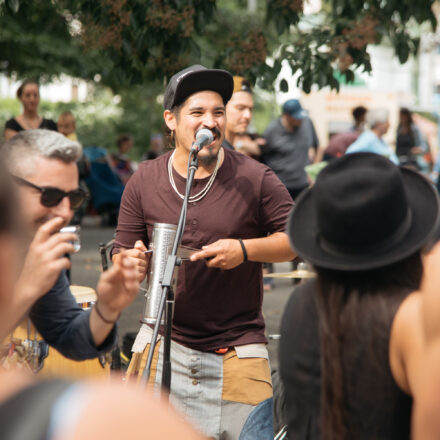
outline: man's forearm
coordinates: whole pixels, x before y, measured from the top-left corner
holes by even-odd
[[[282,232],[277,232],[267,237],[255,239],[250,239],[242,240],[245,246],[249,261],[260,262],[280,262],[293,260],[296,256],[290,247],[289,240],[287,234]]]
[[[14,292],[11,303],[9,307],[9,313],[7,314],[6,321],[4,324],[8,332],[12,331],[21,321],[26,315],[33,304],[38,298],[37,294],[33,292],[31,288],[18,282],[15,287]]]
[[[118,318],[118,314],[114,314],[112,315],[106,311],[99,311],[103,314],[102,318],[98,313],[95,306],[91,311],[90,316],[90,320],[89,324],[94,343],[98,347],[104,342],[109,335],[113,328]],[[105,322],[104,319],[108,321],[110,322]],[[114,322],[109,323],[113,320]]]

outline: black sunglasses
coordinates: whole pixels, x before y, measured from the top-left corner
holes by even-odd
[[[43,206],[48,207],[54,207],[58,205],[65,197],[69,198],[71,209],[78,209],[87,198],[89,193],[80,188],[67,192],[57,188],[53,187],[40,187],[26,180],[16,176],[13,176],[16,181],[20,184],[33,188],[37,190],[41,193],[41,197],[40,201]]]

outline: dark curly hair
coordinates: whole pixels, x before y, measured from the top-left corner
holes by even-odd
[[[24,89],[27,85],[31,84],[35,84],[39,89],[39,84],[37,80],[31,79],[27,79],[23,81],[17,90],[16,95],[19,100],[23,94]]]

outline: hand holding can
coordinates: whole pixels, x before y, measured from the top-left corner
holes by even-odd
[[[63,233],[71,233],[76,234],[78,238],[74,240],[71,242],[74,247],[74,251],[75,253],[79,251],[81,249],[80,234],[81,227],[78,225],[71,225],[69,226],[64,227],[58,232]]]

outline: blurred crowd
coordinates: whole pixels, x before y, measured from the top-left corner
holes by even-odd
[[[320,143],[312,120],[298,99],[289,99],[281,106],[281,116],[273,120],[261,134],[255,133],[251,122],[254,106],[253,91],[250,82],[241,77],[234,77],[234,93],[227,107],[227,124],[224,145],[266,164],[276,173],[294,199],[315,180],[318,173],[329,162],[346,154],[363,151],[382,154],[397,164],[408,166],[423,173],[439,188],[440,159],[436,160],[436,152],[428,142],[427,137],[414,121],[412,113],[408,108],[400,108],[394,146],[388,145],[384,139],[389,129],[389,111],[382,108],[368,109],[362,105],[352,109],[353,122],[349,131],[330,133],[327,145]],[[158,133],[151,135],[148,146],[139,161],[130,158],[134,143],[133,134],[123,133],[115,141],[115,152],[110,154],[104,148],[97,146],[85,146],[83,155],[78,163],[81,185],[89,189],[91,196],[86,205],[76,213],[74,222],[79,224],[85,213],[102,215],[102,225],[115,226],[123,189],[141,161],[155,159],[166,151],[166,143],[162,134]],[[39,114],[39,82],[26,79],[19,87],[16,94],[22,105],[22,113],[8,120],[4,128],[4,140],[8,140],[17,133],[24,130],[40,128],[58,131],[69,139],[81,142],[77,137],[75,116],[69,110],[60,114],[57,121],[45,118]]]
[[[73,223],[80,224],[84,214],[99,214],[102,218],[102,225],[115,226],[123,189],[129,179],[136,169],[138,162],[130,159],[130,153],[133,148],[133,135],[124,133],[115,140],[115,152],[111,154],[104,148],[97,146],[84,146],[82,156],[78,162],[78,167],[81,187],[89,189],[91,196],[80,209],[76,211]],[[8,140],[21,131],[33,129],[45,129],[57,131],[73,141],[81,142],[77,135],[76,120],[73,112],[67,111],[60,114],[57,121],[45,118],[39,114],[40,95],[38,82],[33,80],[24,80],[18,89],[16,95],[22,106],[22,113],[6,121],[4,128],[4,141]],[[164,144],[162,135],[156,133],[151,136],[149,145],[141,160],[154,159],[164,152]]]

